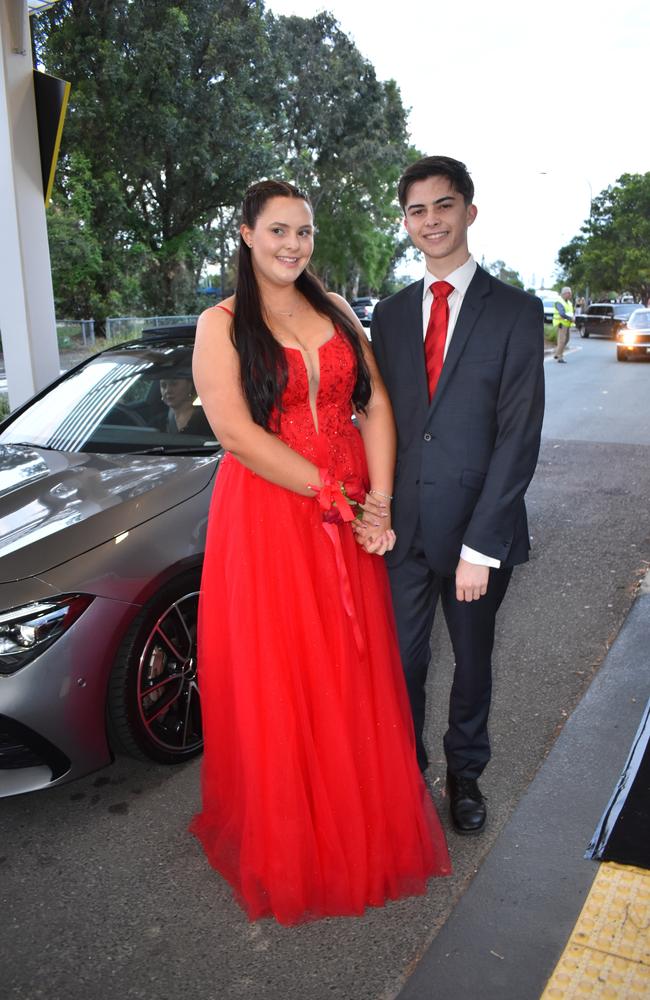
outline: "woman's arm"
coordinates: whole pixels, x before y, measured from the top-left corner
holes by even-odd
[[[231,317],[223,310],[213,307],[201,314],[198,321],[193,360],[193,377],[204,411],[219,442],[247,468],[271,482],[306,496],[315,496],[308,484],[319,487],[321,483],[318,468],[279,439],[253,421],[241,385],[239,356],[230,337]]]

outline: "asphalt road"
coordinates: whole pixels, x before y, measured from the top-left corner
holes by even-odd
[[[630,606],[636,584],[650,563],[650,418],[647,405],[650,363],[616,364],[613,343],[573,337],[566,366],[547,359],[547,416],[540,464],[528,496],[534,551],[531,563],[517,570],[501,612],[495,656],[495,691],[491,730],[494,758],[481,783],[489,798],[489,827],[481,838],[460,838],[448,831],[455,875],[432,883],[426,896],[391,904],[357,919],[337,919],[286,930],[268,920],[249,925],[185,828],[197,803],[199,764],[165,771],[126,759],[76,784],[0,802],[0,996],[5,1000],[173,1000],[392,1000],[461,895],[599,667]],[[434,787],[440,788],[444,772],[441,741],[452,664],[449,643],[439,620],[431,640],[437,669],[431,683],[429,729]],[[447,829],[446,809],[438,796]]]

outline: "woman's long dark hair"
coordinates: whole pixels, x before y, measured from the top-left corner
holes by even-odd
[[[273,409],[280,413],[282,395],[287,383],[288,371],[285,352],[273,335],[264,318],[257,281],[254,273],[250,247],[240,238],[233,332],[233,341],[240,358],[242,387],[254,421],[267,429]],[[319,314],[329,317],[345,337],[354,351],[356,359],[357,375],[351,401],[357,410],[364,412],[371,395],[371,379],[355,327],[351,321],[329,296],[319,279],[307,267],[296,280],[296,288]],[[291,184],[280,181],[267,180],[252,185],[246,192],[242,207],[242,222],[252,229],[267,200],[276,197],[298,198],[312,207],[308,197]]]

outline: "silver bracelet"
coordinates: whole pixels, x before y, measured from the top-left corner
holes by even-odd
[[[392,501],[394,497],[385,493],[377,489],[371,489],[369,494],[375,494],[387,500]]]

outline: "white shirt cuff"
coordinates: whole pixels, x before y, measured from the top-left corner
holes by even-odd
[[[461,550],[460,557],[466,561],[476,565],[481,565],[496,568],[500,568],[501,564],[500,560],[488,556],[478,552],[463,544]]]

